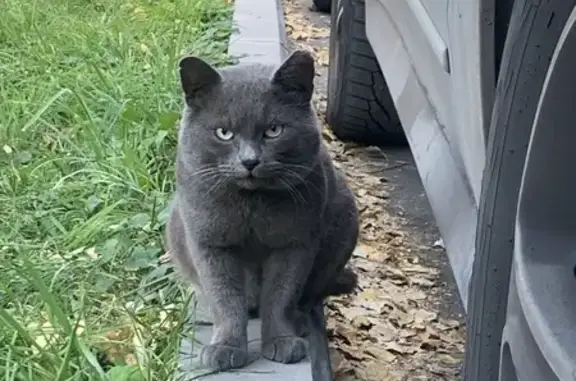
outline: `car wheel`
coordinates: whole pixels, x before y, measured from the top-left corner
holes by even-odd
[[[365,33],[365,0],[333,0],[331,14],[330,57],[328,75],[327,121],[336,136],[341,139],[374,145],[385,145],[405,142],[405,136],[387,86],[376,58]]]
[[[514,248],[517,214],[517,206],[527,154],[527,150],[546,77],[558,41],[576,2],[572,0],[531,1],[518,0],[514,4],[502,59],[488,139],[487,154],[480,200],[475,259],[471,280],[467,311],[467,339],[463,380],[468,381],[490,381],[524,379],[552,381],[553,378],[543,378],[537,374],[525,376],[516,375],[509,352],[502,351],[503,331],[506,323]],[[516,360],[527,362],[531,359]]]

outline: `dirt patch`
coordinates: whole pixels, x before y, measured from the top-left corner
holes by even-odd
[[[439,270],[422,260],[422,252],[429,251],[431,246],[423,246],[423,236],[388,204],[392,187],[385,175],[391,164],[378,148],[343,143],[336,139],[325,124],[323,135],[337,166],[347,174],[350,184],[356,195],[361,218],[361,239],[351,263],[360,276],[360,288],[355,295],[332,299],[327,303],[328,331],[332,345],[333,365],[337,381],[377,381],[458,380],[465,339],[464,327],[460,320],[452,319],[440,313],[439,295],[445,293],[446,284],[441,279]],[[328,63],[329,16],[314,14],[309,8],[311,0],[284,0],[285,22],[292,46],[313,51],[317,61],[318,74],[316,84],[315,106],[323,122],[326,106],[326,70]]]

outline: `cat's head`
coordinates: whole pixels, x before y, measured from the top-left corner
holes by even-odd
[[[199,58],[186,56],[180,63],[180,76],[186,104],[179,138],[179,163],[190,180],[235,184],[242,188],[253,189],[265,188],[272,189],[284,188],[302,181],[317,164],[321,140],[317,119],[310,102],[313,92],[313,82],[315,73],[313,56],[303,51],[296,51],[278,67],[255,64],[232,66],[218,70]]]

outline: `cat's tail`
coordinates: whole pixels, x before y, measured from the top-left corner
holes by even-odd
[[[356,273],[350,268],[346,267],[338,274],[334,280],[328,287],[325,292],[325,296],[336,296],[340,295],[349,294],[353,292],[357,288],[358,284],[358,277]]]

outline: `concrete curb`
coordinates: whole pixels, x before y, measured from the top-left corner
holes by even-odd
[[[237,57],[240,63],[255,63],[278,64],[286,58],[288,53],[283,11],[282,0],[235,0],[233,20],[235,30],[230,39],[228,53],[233,57]]]
[[[269,361],[260,357],[260,319],[250,320],[248,327],[249,350],[255,361],[243,369],[215,374],[209,370],[200,368],[197,355],[204,344],[209,343],[212,331],[212,326],[208,324],[211,319],[210,311],[204,297],[197,291],[196,308],[190,315],[192,324],[185,329],[194,333],[194,339],[184,339],[180,351],[180,368],[176,377],[176,381],[189,381],[193,380],[210,381],[312,381],[310,360],[306,360],[296,364],[287,365]],[[233,21],[235,28],[229,42],[228,52],[231,57],[237,59],[240,64],[249,63],[259,63],[279,65],[289,54],[285,30],[282,0],[235,0],[234,8]]]

